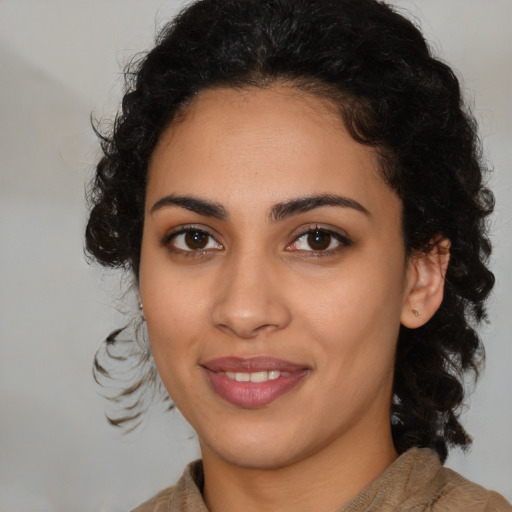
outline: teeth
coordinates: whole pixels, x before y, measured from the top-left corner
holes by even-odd
[[[273,380],[277,379],[282,375],[289,375],[289,373],[277,371],[273,370],[274,371],[262,371],[249,373],[243,372],[225,372],[226,376],[231,379],[240,382],[252,382],[256,383],[265,382],[269,380]]]
[[[250,381],[253,382],[264,382],[269,380],[269,375],[267,371],[262,371],[260,372],[255,372],[250,374]]]

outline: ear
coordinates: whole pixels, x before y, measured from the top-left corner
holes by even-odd
[[[443,299],[445,278],[450,256],[450,242],[446,239],[438,239],[432,246],[428,253],[421,253],[411,256],[409,260],[407,272],[406,294],[401,315],[401,324],[412,329],[420,327],[430,320],[440,306]]]

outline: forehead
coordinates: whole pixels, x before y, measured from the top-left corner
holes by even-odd
[[[187,107],[181,119],[167,128],[157,145],[150,163],[147,196],[148,202],[157,200],[159,195],[174,193],[212,195],[216,201],[232,203],[237,196],[242,199],[237,206],[250,208],[315,193],[338,193],[351,196],[358,201],[373,204],[388,200],[390,196],[396,196],[380,177],[378,157],[374,149],[355,142],[348,133],[334,103],[315,95],[285,86],[274,86],[265,89],[251,88],[240,90],[226,88],[210,89],[198,95]]]

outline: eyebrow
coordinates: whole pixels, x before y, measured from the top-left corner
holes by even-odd
[[[151,214],[160,209],[166,207],[177,206],[191,211],[203,216],[212,217],[221,220],[226,220],[228,217],[228,211],[219,203],[190,196],[180,196],[173,194],[161,198],[153,205],[150,211]]]
[[[362,205],[358,202],[350,198],[338,195],[326,194],[293,199],[282,203],[275,204],[272,208],[270,216],[273,221],[280,221],[293,215],[310,211],[314,209],[326,206],[350,208],[360,212],[367,216],[371,216],[369,211]]]
[[[360,212],[367,216],[371,216],[370,212],[362,205],[358,202],[350,198],[338,195],[325,194],[298,198],[276,204],[272,208],[270,214],[270,219],[275,222],[283,220],[291,216],[310,211],[322,207],[326,206],[346,208],[350,208]],[[228,212],[224,206],[219,203],[191,196],[183,196],[171,194],[158,200],[151,208],[150,212],[151,214],[162,208],[175,206],[186,209],[203,216],[212,217],[221,220],[226,220],[229,216]]]

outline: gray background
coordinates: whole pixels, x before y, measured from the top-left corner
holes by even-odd
[[[85,264],[82,251],[85,220],[84,183],[90,177],[99,150],[89,124],[89,116],[111,115],[117,108],[122,80],[121,64],[136,51],[150,47],[156,28],[186,2],[151,0],[0,0],[0,284],[0,511],[5,512],[102,512],[125,511],[176,480],[186,462],[199,455],[192,431],[177,413],[153,415],[141,431],[124,437],[104,421],[105,401],[98,395],[91,377],[91,358],[103,337],[124,322],[118,310],[126,306],[119,299],[127,286],[120,283],[119,276]],[[490,306],[491,324],[483,329],[487,350],[487,368],[462,419],[474,437],[474,445],[469,454],[454,453],[447,464],[483,485],[496,489],[512,501],[512,383],[511,306],[512,174],[510,170],[512,138],[511,68],[512,56],[512,0],[401,0],[395,2],[419,20],[434,49],[464,77],[463,84],[476,111],[487,155],[496,169],[491,184],[497,195],[497,210],[493,218],[495,250],[492,263],[498,282]]]

